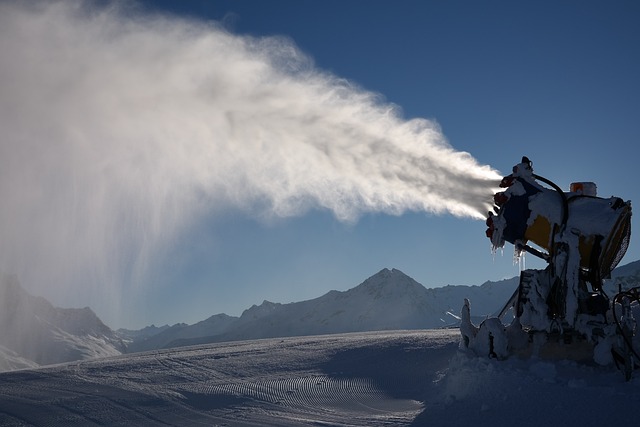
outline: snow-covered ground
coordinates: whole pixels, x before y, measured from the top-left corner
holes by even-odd
[[[628,383],[615,368],[579,365],[569,361],[516,360],[498,361],[472,357],[458,350],[459,333],[456,329],[361,333],[232,342],[157,351],[0,374],[0,426],[38,425],[55,426],[83,425],[173,425],[282,426],[305,425],[372,426],[419,425],[440,426],[473,426],[634,425],[640,394],[640,379],[637,375]]]

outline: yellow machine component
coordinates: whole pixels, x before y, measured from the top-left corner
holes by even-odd
[[[597,266],[604,275],[608,275],[617,257],[619,252],[625,253],[628,245],[631,216],[631,209],[629,204],[616,202],[620,200],[616,198],[606,199],[594,197],[576,196],[568,200],[569,215],[567,220],[566,229],[570,232],[578,235],[579,240],[580,266],[585,269],[593,268],[597,259]],[[524,235],[527,242],[532,242],[552,255],[554,235],[559,229],[559,218],[552,219],[532,211],[531,216],[535,218],[527,228]]]
[[[608,237],[602,246],[602,250],[599,257],[600,263],[600,271],[604,272],[608,270],[609,274],[619,262],[625,254],[630,242],[631,218],[631,209],[630,204],[626,203],[622,208],[617,220]]]
[[[541,215],[537,215],[531,225],[525,230],[525,239],[534,243],[549,252],[551,252],[552,226],[549,219]]]

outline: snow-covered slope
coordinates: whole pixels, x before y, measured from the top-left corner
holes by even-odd
[[[0,346],[0,372],[10,371],[15,370],[38,367],[39,365],[36,363],[19,355],[15,352],[3,346]]]
[[[4,349],[0,354],[0,369],[19,367],[23,362],[27,365],[37,364],[43,365],[99,357],[118,355],[125,349],[122,342],[110,328],[103,324],[90,308],[68,309],[56,308],[43,298],[30,295],[20,285],[14,276],[0,276],[0,344]]]
[[[38,369],[0,374],[0,425],[71,426],[193,426],[214,425],[237,426],[386,426],[520,426],[631,426],[637,423],[637,404],[640,400],[640,380],[635,376],[629,382],[613,367],[588,366],[566,361],[522,360],[514,358],[504,361],[474,357],[458,350],[460,335],[457,330],[438,330],[374,332],[235,342],[140,353]]]

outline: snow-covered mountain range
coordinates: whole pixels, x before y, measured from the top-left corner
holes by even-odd
[[[126,348],[122,339],[99,319],[90,308],[74,309],[57,308],[41,297],[31,295],[22,288],[15,276],[0,276],[0,370],[8,370],[80,360],[121,354]]]
[[[384,269],[353,288],[343,292],[331,291],[320,297],[306,301],[284,304],[265,301],[244,311],[240,317],[216,315],[194,325],[180,324],[155,329],[159,333],[142,338],[132,338],[127,350],[132,352],[207,343],[250,339],[403,329],[433,329],[457,324],[457,317],[465,297],[472,302],[473,319],[477,324],[484,318],[500,311],[518,286],[518,277],[496,282],[488,281],[479,286],[453,285],[428,289],[397,269]],[[623,282],[627,287],[640,284],[640,260],[616,269],[608,283],[609,294],[614,294],[614,283]]]
[[[78,360],[165,348],[207,343],[251,339],[406,329],[432,329],[456,324],[462,301],[467,297],[472,303],[472,311],[478,323],[485,317],[497,313],[517,288],[518,277],[496,282],[489,281],[479,286],[453,285],[428,289],[399,270],[385,268],[352,289],[342,292],[333,290],[315,299],[286,304],[265,301],[244,311],[239,318],[219,313],[192,325],[183,323],[158,327],[153,325],[139,330],[110,330],[89,308],[77,309],[56,308],[43,298],[30,295],[20,285],[15,277],[6,276],[0,277],[0,371]],[[627,286],[640,284],[640,260],[615,269],[613,278]]]
[[[233,317],[217,315],[197,324],[175,326],[145,340],[133,342],[129,347],[131,351],[150,350],[156,348],[250,339],[328,334],[339,333],[407,329],[430,329],[455,324],[464,297],[474,301],[474,313],[489,315],[500,309],[502,304],[510,297],[517,286],[517,278],[496,282],[487,282],[480,286],[447,286],[439,288],[428,289],[399,270],[385,268],[354,288],[343,292],[331,291],[320,297],[306,301],[284,304],[265,301],[248,309],[239,317]],[[208,323],[208,328],[201,327],[204,322]]]

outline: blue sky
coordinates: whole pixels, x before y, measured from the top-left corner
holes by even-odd
[[[421,117],[436,119],[452,146],[507,174],[523,154],[532,158],[536,172],[566,187],[573,180],[595,180],[602,196],[618,195],[626,199],[637,199],[636,156],[640,131],[640,54],[639,6],[634,2],[514,2],[374,1],[368,2],[318,1],[209,1],[175,2],[155,2],[148,8],[225,22],[231,32],[259,37],[281,35],[291,38],[297,46],[312,57],[317,67],[348,79],[400,106],[406,118]],[[319,296],[331,289],[346,290],[385,266],[398,268],[428,287],[450,284],[475,284],[517,275],[510,246],[493,257],[481,221],[411,212],[398,217],[381,214],[367,214],[355,224],[342,224],[328,212],[315,212],[266,224],[239,213],[215,221],[206,232],[215,242],[188,260],[193,281],[179,298],[168,289],[178,306],[204,314],[222,311],[233,314],[264,299],[285,303]],[[638,242],[633,240],[624,262],[639,258]],[[528,255],[526,265],[535,268],[541,264]],[[149,304],[163,304],[164,295]],[[179,316],[174,319],[198,320]]]
[[[314,67],[348,80],[400,107],[404,119],[425,118],[436,121],[452,147],[507,175],[524,154],[533,160],[535,172],[567,188],[571,181],[595,181],[601,196],[617,195],[632,202],[639,199],[636,167],[640,134],[640,25],[640,6],[634,1],[539,1],[535,2],[409,1],[199,1],[143,1],[140,13],[175,15],[197,21],[219,21],[233,34],[257,37],[285,36],[313,60]],[[313,209],[299,216],[264,219],[250,211],[229,207],[210,215],[181,234],[162,259],[151,262],[155,269],[150,285],[126,289],[117,314],[101,302],[100,294],[79,292],[60,301],[52,291],[43,295],[63,306],[91,306],[111,327],[140,327],[153,323],[195,322],[220,312],[235,315],[264,300],[283,303],[314,298],[334,289],[347,290],[385,267],[399,269],[429,288],[457,283],[475,285],[518,275],[511,246],[492,256],[483,221],[412,211],[399,216],[380,213],[363,214],[356,222],[341,222],[328,209]],[[640,258],[640,242],[633,240],[623,264]],[[526,267],[537,268],[543,264],[527,255]]]

